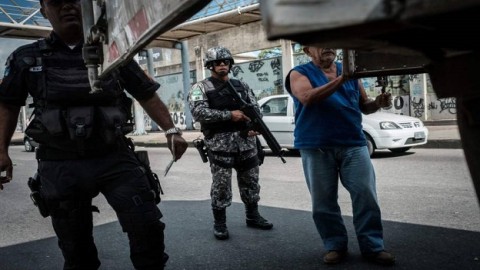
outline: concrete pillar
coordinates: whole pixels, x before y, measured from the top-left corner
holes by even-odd
[[[141,106],[137,100],[133,99],[134,115],[135,127],[135,131],[131,134],[135,136],[138,135],[143,135],[147,134],[147,133],[145,129],[145,116],[143,108]],[[137,57],[133,58],[138,62],[138,61]],[[148,53],[147,56],[148,58]]]
[[[423,74],[421,74],[423,82],[423,88],[424,106],[424,116],[421,120],[425,121],[430,120],[428,116],[428,103],[427,99],[428,95],[427,90],[427,74],[425,73]]]
[[[153,78],[155,78],[154,64],[153,61],[153,49],[148,49],[147,52],[147,68],[149,75]],[[159,131],[160,129],[155,121],[152,120],[151,123],[151,131]]]
[[[27,116],[26,107],[24,106],[23,105],[21,109],[22,125],[22,132],[25,132],[27,125]]]
[[[289,40],[281,40],[280,43],[281,43],[282,57],[282,73],[283,79],[293,67],[294,66],[293,55],[292,42]],[[284,85],[284,87],[284,93],[288,93]]]
[[[184,109],[186,125],[186,130],[193,130],[193,118],[190,111],[188,103],[188,96],[190,89],[190,68],[188,48],[188,41],[182,41],[181,43],[177,43],[175,47],[181,50],[182,66],[183,87],[184,101]]]
[[[197,82],[205,79],[206,77],[203,60],[204,60],[204,50],[203,46],[199,45],[201,46],[196,46],[194,47],[195,55],[195,62],[196,74]]]
[[[133,104],[134,108],[134,116],[135,126],[135,130],[133,133],[133,135],[143,135],[147,134],[146,130],[145,129],[145,122],[144,111],[143,109],[137,100],[134,100]]]

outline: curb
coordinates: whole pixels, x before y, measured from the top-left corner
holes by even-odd
[[[428,148],[451,149],[462,149],[462,144],[460,139],[446,139],[442,140],[429,140],[425,145],[413,146],[416,148]],[[134,139],[134,145],[140,147],[167,147],[167,142],[149,142],[135,141]],[[23,140],[12,140],[10,145],[23,145]],[[193,142],[187,141],[189,147],[194,147]]]
[[[167,143],[149,142],[134,142],[134,145],[140,147],[167,147]],[[191,142],[187,141],[188,145],[188,147],[194,147],[193,142]]]
[[[451,139],[446,139],[444,140],[430,140],[424,145],[416,146],[416,148],[433,148],[452,149],[462,149],[462,145],[461,140]]]

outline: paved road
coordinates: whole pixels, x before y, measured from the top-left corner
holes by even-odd
[[[259,231],[248,228],[244,225],[243,208],[239,201],[238,190],[234,186],[234,203],[228,210],[228,223],[232,238],[225,242],[215,241],[211,231],[212,222],[208,197],[210,178],[208,165],[201,162],[194,148],[189,148],[184,157],[174,165],[166,178],[161,178],[165,193],[161,207],[164,216],[163,221],[167,224],[166,237],[167,252],[172,256],[167,269],[215,270],[226,269],[236,270],[251,269],[330,269],[321,263],[321,256],[324,251],[311,219],[309,197],[304,183],[298,156],[286,156],[287,164],[282,164],[278,158],[269,155],[261,171],[262,191],[261,212],[275,224],[273,231]],[[466,167],[461,149],[415,149],[412,153],[396,155],[385,151],[376,156],[373,160],[377,175],[377,187],[383,214],[386,244],[398,257],[397,269],[480,269],[480,213]],[[25,179],[32,174],[35,166],[32,153],[24,153],[21,146],[13,146],[10,151],[15,163],[15,178],[0,195],[0,270],[61,269],[62,259],[48,219],[40,218],[29,202]],[[113,212],[100,196],[94,202],[100,207],[101,215],[95,214],[95,237],[103,265],[101,269],[131,269],[128,252],[128,245]],[[350,257],[338,268],[345,269],[384,269],[366,263],[361,260],[353,232],[349,195],[341,188],[339,199],[350,237]],[[149,148],[151,162],[154,170],[161,175],[170,157],[166,148]]]

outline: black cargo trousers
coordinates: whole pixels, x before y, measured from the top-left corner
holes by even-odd
[[[162,215],[154,201],[154,196],[148,183],[144,168],[139,163],[131,150],[125,147],[125,150],[119,150],[101,157],[86,159],[56,161],[40,160],[38,172],[41,184],[41,193],[48,205],[54,230],[58,238],[58,242],[65,260],[63,269],[98,269],[100,265],[93,237],[92,211],[96,209],[92,204],[92,199],[101,192],[116,213],[123,230],[128,235],[130,247],[130,257],[135,269],[163,269],[168,256],[164,251],[164,232],[165,224],[160,221]]]

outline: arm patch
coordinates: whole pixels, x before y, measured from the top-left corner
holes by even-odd
[[[193,87],[191,91],[190,100],[195,102],[196,101],[200,101],[204,100],[204,95],[202,90],[200,86],[198,84]]]

